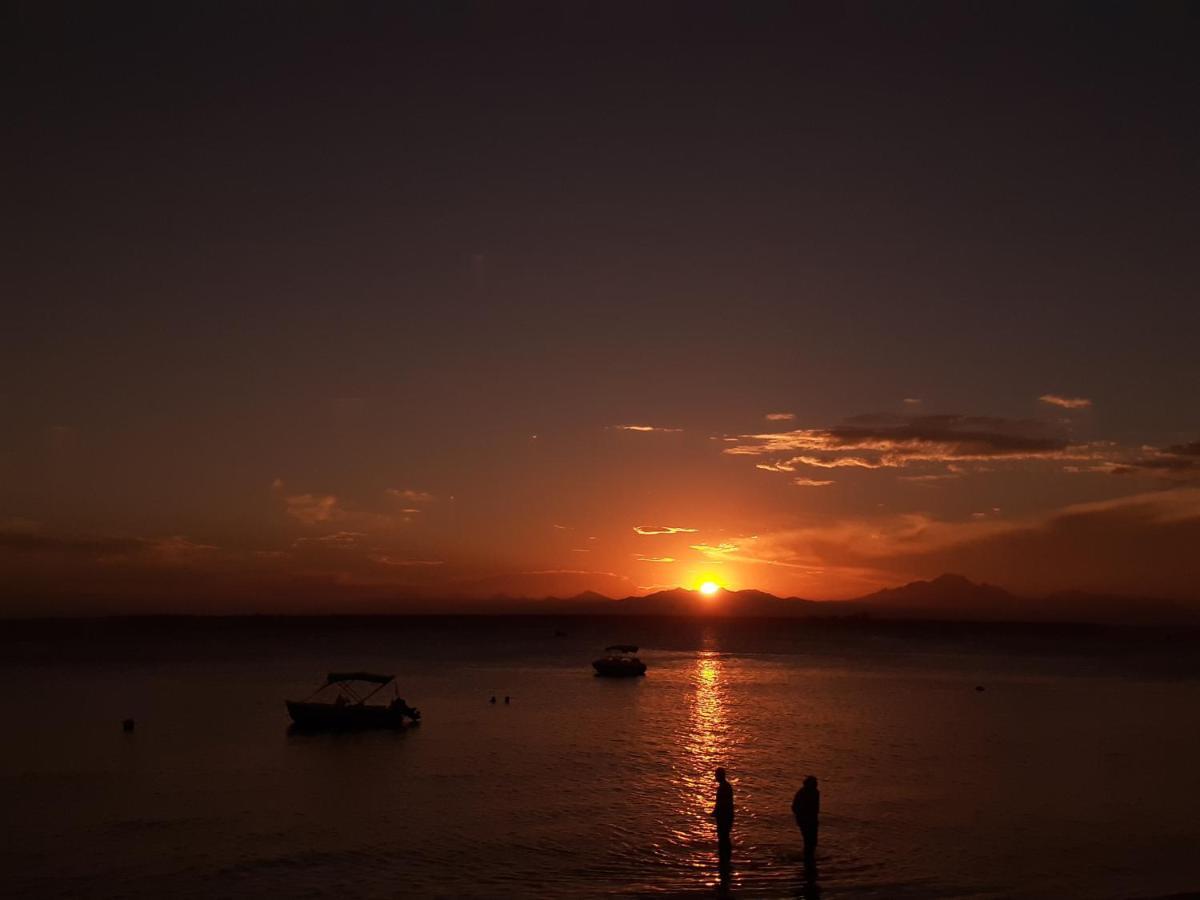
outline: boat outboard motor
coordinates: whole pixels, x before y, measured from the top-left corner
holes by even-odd
[[[391,704],[391,708],[396,709],[415,721],[419,721],[421,717],[419,710],[408,706],[406,702],[402,698],[396,697]]]

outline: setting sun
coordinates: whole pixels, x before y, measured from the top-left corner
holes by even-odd
[[[716,594],[721,587],[715,582],[711,581],[706,581],[699,585],[699,592],[707,596],[712,596]]]

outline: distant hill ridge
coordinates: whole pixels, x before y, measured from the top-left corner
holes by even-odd
[[[593,591],[585,591],[569,598],[532,601],[542,611],[612,614],[753,616],[877,616],[883,618],[924,618],[1007,621],[1057,621],[1142,624],[1177,623],[1200,624],[1200,608],[1173,601],[1097,594],[1080,591],[1060,592],[1039,597],[1022,597],[996,585],[974,582],[960,574],[946,573],[931,580],[914,581],[845,601],[816,601],[794,597],[782,598],[759,590],[721,591],[711,597],[681,587],[615,600]]]
[[[930,581],[914,581],[899,587],[882,589],[849,602],[866,604],[913,605],[925,608],[958,608],[965,605],[975,609],[1009,609],[1021,602],[1019,598],[1002,588],[984,583],[976,583],[961,575],[945,573]]]

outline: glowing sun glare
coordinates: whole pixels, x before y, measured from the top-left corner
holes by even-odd
[[[716,582],[710,581],[705,581],[699,586],[699,590],[703,595],[710,596],[715,595],[720,588]]]

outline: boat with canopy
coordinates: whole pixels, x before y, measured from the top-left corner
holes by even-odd
[[[605,656],[592,662],[598,676],[611,677],[633,677],[645,675],[647,667],[636,655],[639,649],[636,645],[624,644],[614,644],[605,648]]]
[[[304,701],[285,701],[288,711],[297,728],[313,730],[352,730],[368,728],[399,728],[418,723],[421,718],[420,711],[410,706],[399,696],[394,676],[359,671],[355,672],[330,672],[323,683]],[[368,702],[389,684],[393,686],[393,699],[387,704]],[[316,699],[324,693],[328,699]]]

